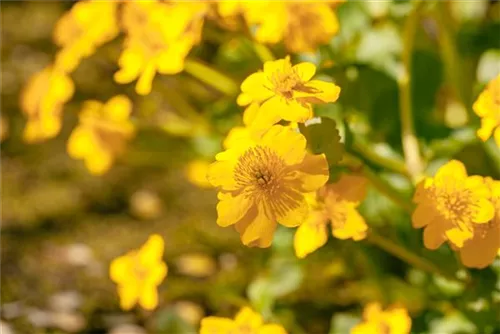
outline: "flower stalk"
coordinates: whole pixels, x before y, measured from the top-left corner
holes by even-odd
[[[238,86],[234,80],[222,73],[216,70],[197,60],[191,59],[186,59],[184,70],[191,75],[201,81],[207,84],[217,90],[229,96],[233,96],[237,94],[238,90]]]

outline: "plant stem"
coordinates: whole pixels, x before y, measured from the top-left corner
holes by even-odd
[[[367,237],[367,241],[373,244],[403,261],[419,269],[445,277],[449,280],[461,281],[453,275],[445,272],[435,264],[422,257],[418,256],[402,246],[378,234],[372,230],[369,233]]]
[[[371,147],[365,144],[358,141],[354,141],[352,145],[352,149],[363,158],[372,162],[386,169],[408,177],[409,175],[408,171],[404,163],[398,160],[385,157],[381,156],[375,152],[373,150]]]
[[[268,62],[266,61],[271,61],[275,60],[275,58],[271,51],[270,51],[268,47],[263,44],[259,43],[255,41],[251,41],[254,48],[254,50],[257,55],[262,62],[263,63]]]
[[[414,39],[420,15],[421,2],[417,1],[413,10],[407,19],[404,27],[403,36],[403,50],[402,57],[403,67],[400,75],[398,79],[399,93],[399,97],[402,135],[402,143],[407,169],[415,183],[421,176],[423,168],[418,142],[415,133],[413,121],[412,103],[411,94],[411,82],[410,78],[411,70]]]
[[[225,94],[231,96],[235,95],[238,91],[238,84],[234,80],[222,73],[197,60],[191,59],[186,59],[184,70],[201,81],[216,89]]]

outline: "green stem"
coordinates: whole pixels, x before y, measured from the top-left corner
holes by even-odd
[[[344,153],[343,159],[341,162],[342,165],[346,166],[355,171],[362,173],[379,192],[388,198],[392,201],[397,205],[410,214],[413,212],[414,206],[409,200],[405,199],[403,195],[398,190],[391,186],[388,182],[383,179],[356,157],[348,153]]]
[[[411,265],[416,268],[435,274],[442,276],[450,280],[457,281],[461,281],[453,275],[449,273],[445,272],[435,264],[420,256],[410,251],[404,247],[398,244],[393,241],[382,236],[378,234],[371,230],[368,235],[366,240],[403,261]]]
[[[268,47],[263,44],[259,43],[255,41],[252,41],[253,46],[255,52],[261,61],[264,63],[268,61],[272,61],[276,59],[275,58],[271,51],[270,51]]]
[[[407,169],[415,183],[421,177],[423,169],[423,164],[421,158],[420,151],[414,128],[411,93],[411,82],[410,78],[411,70],[414,39],[420,15],[421,1],[416,1],[414,10],[410,14],[405,23],[403,34],[403,51],[402,56],[403,68],[398,80],[400,104],[401,129],[402,143]]]
[[[236,95],[238,91],[238,85],[233,79],[201,62],[197,60],[191,59],[186,59],[184,70],[201,81],[227,95],[232,96]]]
[[[381,156],[375,152],[373,150],[371,147],[365,144],[358,141],[354,141],[352,145],[352,149],[363,158],[372,162],[376,164],[381,167],[386,169],[408,177],[409,175],[408,171],[404,163],[398,160],[385,157]]]

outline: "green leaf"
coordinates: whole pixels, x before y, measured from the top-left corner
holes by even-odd
[[[332,119],[324,117],[318,117],[319,123],[310,124],[306,126],[301,126],[301,132],[306,136],[309,147],[314,154],[325,154],[328,161],[329,166],[335,166],[342,158],[344,151],[344,146],[341,142],[339,131],[338,131],[336,122]]]

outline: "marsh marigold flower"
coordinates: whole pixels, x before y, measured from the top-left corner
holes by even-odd
[[[158,295],[157,288],[167,275],[167,266],[162,260],[164,249],[164,243],[163,239],[160,235],[154,234],[149,237],[147,241],[140,249],[131,251],[126,254],[115,259],[111,262],[109,273],[111,278],[117,285],[121,309],[128,310],[138,303],[142,307],[147,310],[151,310],[157,307],[158,303]]]
[[[173,74],[181,72],[184,67],[184,61],[192,46],[200,41],[204,16],[209,3],[144,1],[125,2],[122,15],[123,25],[126,35],[123,51],[118,62],[121,69],[113,76],[118,83],[128,83],[138,78],[136,89],[138,94],[145,95],[149,94],[152,88],[152,82],[156,73],[167,74]]]
[[[473,106],[474,111],[481,119],[481,127],[477,132],[478,137],[483,141],[487,141],[493,133],[496,144],[500,147],[500,73],[496,78],[489,82],[486,88],[479,96]]]
[[[406,309],[402,307],[394,306],[382,311],[381,305],[377,303],[370,303],[365,308],[363,314],[363,322],[357,325],[351,329],[351,334],[409,334],[411,329],[411,320]]]
[[[242,141],[237,145],[217,155],[216,160],[209,169],[208,178],[212,185],[220,188],[218,195],[219,201],[217,208],[218,215],[217,224],[223,227],[234,225],[240,234],[243,244],[250,246],[267,247],[271,244],[274,232],[278,223],[288,227],[294,227],[300,225],[307,215],[309,209],[304,194],[316,190],[325,184],[328,179],[328,165],[324,155],[311,155],[306,152],[306,140],[303,135],[287,127],[276,125],[268,130],[261,138],[255,141]]]
[[[40,141],[54,137],[60,132],[63,105],[73,96],[74,90],[74,85],[70,77],[63,72],[59,71],[52,67],[47,67],[31,77],[21,93],[21,108],[23,112],[28,118],[23,135],[24,140],[28,142],[35,142]]]
[[[76,68],[82,59],[93,54],[98,47],[115,38],[119,32],[119,28],[117,22],[117,1],[82,1],[77,3],[64,15],[58,21],[54,30],[54,40],[56,44],[62,48],[56,55],[56,66],[62,70],[70,72]]]
[[[241,86],[242,93],[238,98],[238,105],[248,105],[252,103],[261,105],[256,114],[254,122],[264,128],[276,123],[282,119],[294,122],[304,122],[313,117],[312,104],[328,103],[336,101],[341,89],[333,83],[317,80],[311,80],[316,71],[315,64],[305,62],[292,66],[289,57],[279,60],[266,62],[262,71],[252,74],[244,80]]]
[[[490,178],[486,178],[486,183],[489,187],[491,192],[491,200],[495,208],[495,214],[493,218],[485,224],[475,224],[474,227],[472,239],[465,241],[463,247],[458,250],[460,254],[460,258],[463,264],[468,267],[481,269],[486,267],[492,263],[500,250],[500,181],[495,181]]]
[[[261,315],[255,312],[248,307],[244,307],[239,311],[234,320],[226,318],[212,316],[203,318],[201,322],[200,330],[200,334],[276,334],[286,334],[285,328],[277,324],[264,324]]]
[[[358,204],[366,197],[366,187],[367,181],[363,177],[354,175],[343,175],[335,184],[329,184],[318,190],[317,194],[311,194],[309,198],[311,209],[304,223],[300,225],[295,234],[294,241],[294,246],[297,257],[302,258],[313,252],[324,245],[327,241],[328,237],[328,222],[330,222],[333,236],[339,239],[352,239],[357,241],[365,238],[367,229],[368,228],[364,219],[357,210]]]
[[[288,51],[295,53],[302,52],[315,52],[318,46],[326,44],[336,35],[339,29],[339,25],[337,17],[331,5],[342,1],[326,1],[321,2],[309,1],[285,2],[287,1],[269,1],[269,2],[257,1],[253,2],[245,2],[240,7],[247,23],[251,28],[254,33],[254,37],[258,42],[274,44],[283,41]],[[240,8],[233,6],[232,11],[234,12]]]
[[[123,151],[127,140],[133,136],[135,131],[133,125],[129,119],[132,106],[131,102],[125,95],[119,95],[110,99],[106,104],[93,100],[85,102],[82,110],[79,116],[79,124],[73,131],[68,141],[67,148],[69,155],[76,159],[83,159],[88,170],[93,174],[102,174],[110,168],[115,157]]]
[[[452,160],[440,168],[434,177],[427,177],[418,184],[414,199],[417,206],[412,216],[412,223],[415,228],[425,227],[424,234],[424,244],[429,249],[436,249],[441,246],[444,241],[448,240],[456,247],[460,248],[464,246],[464,242],[473,238],[477,225],[487,224],[494,217],[494,207],[490,200],[490,191],[482,176],[468,176],[465,167],[460,161]]]

